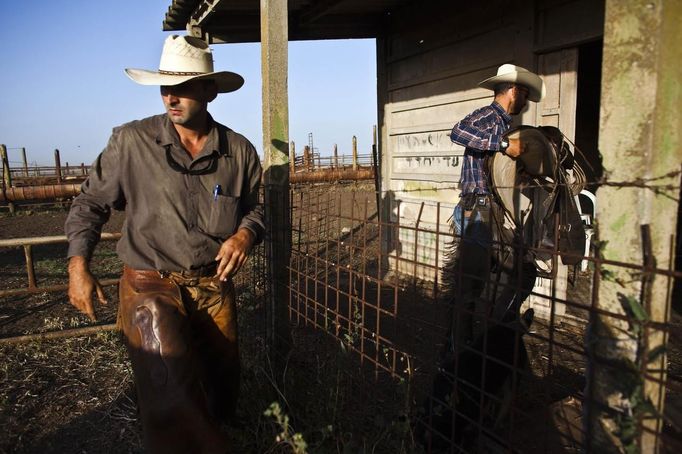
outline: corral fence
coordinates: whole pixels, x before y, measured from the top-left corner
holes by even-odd
[[[17,203],[28,206],[38,206],[68,203],[70,199],[80,193],[80,186],[90,172],[90,167],[82,163],[78,166],[70,166],[68,162],[62,165],[59,149],[55,149],[54,154],[55,166],[28,165],[25,148],[21,148],[23,165],[12,167],[9,159],[6,145],[0,145],[0,152],[2,163],[2,191],[0,195],[0,208],[7,208],[11,213],[15,211]],[[353,135],[352,142],[352,151],[350,155],[339,155],[335,144],[332,156],[322,156],[317,152],[311,151],[310,146],[305,146],[302,155],[296,156],[294,141],[290,145],[290,179],[292,183],[328,182],[332,181],[353,180],[358,181],[376,179],[377,170],[376,142],[372,146],[372,152],[368,154],[358,154],[357,139]]]
[[[678,291],[682,273],[675,270],[672,256],[666,268],[659,268],[644,259],[638,265],[604,260],[597,253],[585,258],[590,264],[585,271],[576,266],[568,270],[564,284],[555,279],[535,287],[521,309],[534,308],[535,318],[505,325],[491,315],[484,295],[474,308],[461,307],[444,281],[461,279],[458,269],[449,267],[447,252],[455,239],[448,226],[453,204],[436,203],[422,204],[414,223],[400,220],[405,204],[393,194],[375,192],[372,184],[353,182],[345,184],[312,184],[292,186],[290,193],[291,254],[286,287],[288,299],[286,319],[292,330],[305,330],[335,341],[340,349],[355,357],[358,369],[346,371],[350,375],[364,377],[364,386],[379,383],[365,398],[382,402],[390,418],[408,421],[402,434],[410,447],[404,452],[599,452],[592,444],[593,419],[598,411],[611,412],[611,433],[624,452],[637,452],[641,432],[649,433],[657,452],[680,452],[682,386],[681,307],[667,307],[667,322],[652,321],[648,314],[652,303],[643,291],[641,301],[623,300],[623,311],[607,312],[597,304],[603,286],[612,284],[609,269],[620,268],[629,270],[646,282],[655,276],[667,279],[671,291]],[[590,342],[590,331],[607,318],[621,329],[619,345],[634,344],[635,352],[629,361],[605,357]],[[270,276],[264,247],[251,258],[251,267],[240,275],[238,288],[265,301]],[[614,390],[621,404],[620,410],[604,409],[601,397],[607,372],[619,378]],[[453,332],[466,315],[478,320],[478,336],[474,342],[461,342]],[[272,331],[267,303],[257,307],[262,330]],[[39,247],[40,240],[16,240],[1,247]],[[648,337],[663,336],[663,348],[645,351]],[[503,288],[506,282],[479,282],[483,288]],[[424,209],[435,213],[436,222],[421,221]],[[28,266],[26,292],[37,287]],[[561,259],[554,250],[554,264]],[[315,386],[314,376],[308,386]]]

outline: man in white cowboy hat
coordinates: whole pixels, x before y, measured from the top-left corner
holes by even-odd
[[[119,325],[123,332],[133,368],[146,449],[150,452],[227,452],[226,436],[220,431],[220,421],[233,415],[238,394],[239,376],[235,292],[231,277],[243,265],[253,245],[260,241],[264,232],[262,209],[257,200],[262,168],[254,146],[241,135],[214,121],[206,107],[218,94],[238,90],[243,84],[242,76],[226,71],[214,71],[211,50],[203,40],[186,36],[170,36],[165,40],[158,72],[126,68],[127,75],[139,84],[159,86],[166,113],[116,127],[104,151],[99,155],[72,206],[65,227],[69,242],[69,302],[94,320],[93,292],[102,304],[106,302],[101,287],[88,268],[89,260],[112,208],[127,211],[117,251],[125,266],[119,288]]]
[[[453,221],[456,237],[460,238],[457,253],[460,259],[454,268],[463,274],[456,287],[456,304],[460,305],[459,332],[463,340],[471,340],[475,334],[474,323],[471,313],[488,279],[490,269],[492,233],[490,210],[496,203],[488,186],[486,159],[496,153],[505,153],[514,159],[524,152],[524,144],[517,138],[508,138],[504,135],[510,128],[512,116],[522,112],[528,100],[538,102],[545,96],[545,85],[540,77],[524,68],[510,64],[504,64],[498,68],[496,75],[480,82],[480,86],[494,91],[494,100],[490,105],[477,109],[454,125],[450,137],[453,142],[465,147],[460,183],[461,195],[453,215]],[[523,282],[519,284],[524,291],[518,292],[512,306],[519,306],[532,287],[535,279],[534,269],[524,268]]]

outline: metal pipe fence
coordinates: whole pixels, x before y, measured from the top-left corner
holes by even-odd
[[[15,248],[22,247],[24,251],[26,269],[27,287],[23,288],[4,289],[0,289],[0,297],[23,295],[31,293],[62,291],[67,289],[68,285],[64,284],[45,286],[38,286],[33,256],[33,246],[38,246],[52,244],[66,244],[68,241],[66,236],[52,236],[50,237],[36,237],[24,238],[0,239],[0,248]],[[117,240],[121,237],[121,233],[102,233],[100,237],[101,241],[113,241]],[[105,286],[118,284],[118,279],[110,279],[99,282]]]

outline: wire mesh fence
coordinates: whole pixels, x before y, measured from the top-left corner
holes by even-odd
[[[668,307],[670,316],[665,323],[655,322],[647,315],[651,302],[623,300],[622,311],[607,311],[598,304],[611,276],[608,267],[623,267],[640,275],[667,279],[670,290],[681,278],[680,272],[638,264],[618,263],[601,259],[598,252],[587,258],[588,265],[563,266],[558,251],[550,251],[556,271],[548,277],[529,276],[533,283],[515,318],[500,317],[497,306],[507,290],[519,293],[526,269],[518,268],[514,279],[494,270],[488,275],[466,276],[466,267],[458,267],[451,250],[460,240],[447,228],[453,205],[411,202],[411,208],[392,194],[377,194],[370,186],[323,186],[298,187],[292,194],[292,252],[290,272],[290,319],[295,325],[312,327],[338,340],[340,348],[354,353],[362,369],[370,371],[374,378],[391,377],[394,383],[410,382],[406,399],[415,447],[430,452],[549,452],[598,451],[592,441],[595,415],[604,410],[602,382],[609,373],[621,379],[613,393],[628,401],[629,411],[615,411],[616,426],[610,429],[623,449],[641,448],[637,430],[650,431],[654,446],[662,452],[677,452],[680,447],[680,344],[673,333],[680,322],[680,314]],[[616,346],[593,334],[605,325],[618,327]],[[602,353],[607,345],[633,348],[629,360]],[[463,304],[463,279],[482,289],[474,300]],[[663,336],[665,346],[649,352],[643,351],[650,337]],[[408,223],[403,213],[410,208],[416,213]],[[472,333],[461,335],[468,322]]]
[[[449,228],[453,204],[403,199],[390,192],[377,193],[371,183],[299,185],[289,191],[291,246],[285,282],[273,282],[268,239],[252,253],[247,266],[235,277],[240,313],[240,334],[249,364],[258,371],[275,370],[269,362],[282,361],[285,370],[266,374],[276,390],[275,398],[286,403],[284,407],[311,445],[321,451],[333,445],[359,452],[600,452],[593,442],[593,420],[604,408],[602,385],[611,386],[630,411],[612,410],[617,425],[609,429],[624,447],[638,447],[640,427],[650,432],[658,452],[679,452],[681,435],[682,369],[679,292],[668,297],[673,303],[664,322],[651,320],[651,306],[662,302],[647,298],[646,285],[652,278],[665,279],[671,292],[679,291],[682,274],[675,269],[674,258],[663,268],[649,262],[630,264],[604,260],[594,247],[587,266],[557,267],[554,276],[539,278],[512,320],[502,320],[495,315],[496,302],[506,289],[520,290],[522,280],[494,273],[470,276],[452,252],[459,239]],[[623,299],[621,312],[604,309],[600,302],[609,286],[624,285],[613,280],[612,268],[631,270],[642,290],[640,299]],[[21,249],[3,255],[3,273],[14,275],[1,288],[23,287]],[[50,254],[38,253],[38,281],[51,285],[66,273]],[[283,322],[290,328],[289,351],[276,359],[267,348],[274,336],[273,324]],[[4,335],[15,333],[8,321],[26,319],[25,311],[4,306],[7,313],[2,323]],[[272,309],[272,293],[284,288],[286,296],[284,320]],[[468,304],[463,304],[462,279],[480,288],[480,294]],[[119,265],[112,251],[104,248],[107,273],[112,274]],[[659,336],[664,347],[647,351],[648,339]],[[594,337],[606,325],[620,329],[611,336]],[[40,281],[44,259],[55,277]],[[55,302],[33,302],[30,307],[39,311]],[[467,319],[472,333],[461,335]],[[554,250],[551,258],[557,266],[561,259]],[[626,351],[619,358],[608,353]]]

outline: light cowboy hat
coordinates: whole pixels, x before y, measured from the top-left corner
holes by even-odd
[[[480,87],[493,90],[496,85],[502,83],[515,83],[527,87],[529,91],[528,100],[535,102],[539,102],[544,98],[546,91],[544,82],[537,74],[533,73],[522,67],[511,64],[502,64],[497,71],[497,75],[489,78],[479,83]]]
[[[171,35],[166,38],[163,48],[158,71],[153,71],[141,69],[126,68],[125,73],[135,82],[144,85],[172,86],[196,79],[210,79],[216,82],[219,93],[225,93],[237,90],[243,85],[244,79],[238,74],[227,71],[214,71],[211,49],[203,40],[190,36]]]

